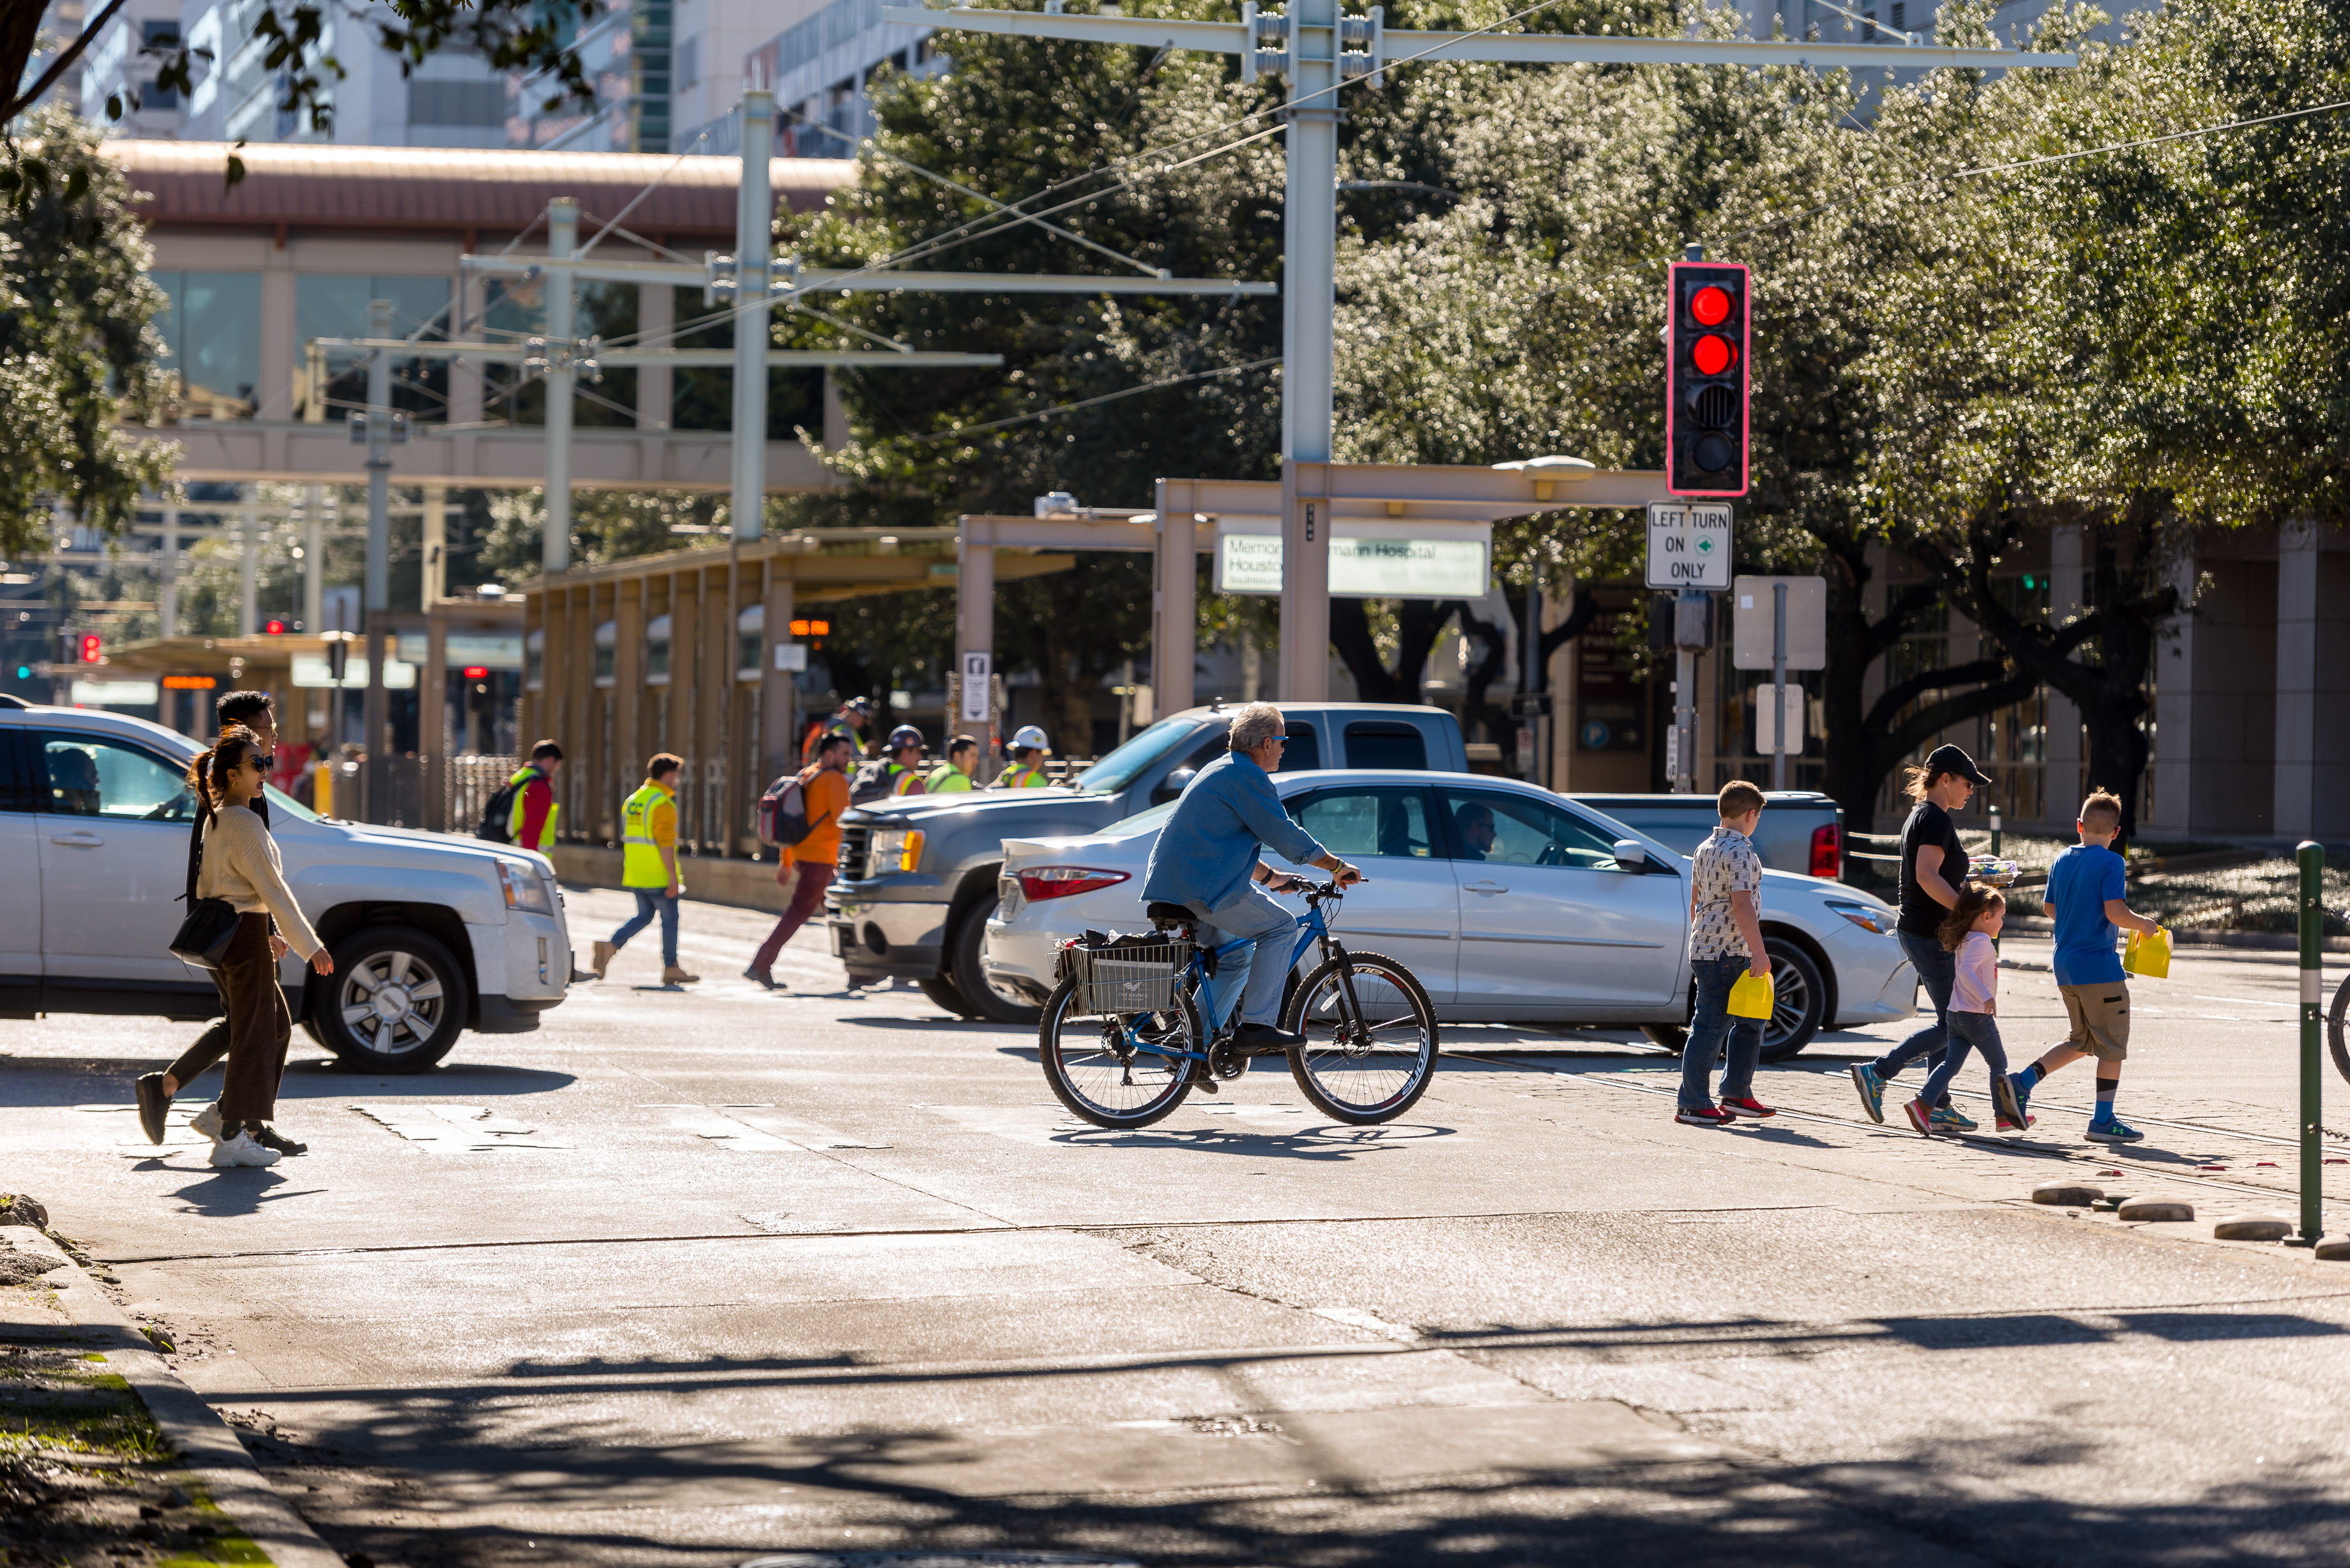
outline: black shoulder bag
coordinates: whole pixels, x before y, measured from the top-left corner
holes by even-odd
[[[240,915],[228,901],[215,898],[200,898],[196,896],[203,833],[213,815],[208,806],[200,808],[200,815],[192,831],[184,898],[189,909],[178,931],[169,943],[169,951],[185,962],[211,971],[219,971],[226,950],[238,929]]]

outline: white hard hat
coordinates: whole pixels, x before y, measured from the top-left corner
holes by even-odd
[[[1027,725],[1020,728],[1012,738],[1012,744],[1014,749],[1035,749],[1040,751],[1049,752],[1048,739],[1045,731],[1040,726]]]

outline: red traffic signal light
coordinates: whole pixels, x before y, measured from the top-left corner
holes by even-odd
[[[1667,489],[1680,495],[1736,497],[1748,490],[1751,318],[1751,273],[1743,264],[1672,263],[1669,275],[1667,456]]]
[[[286,623],[281,619],[273,618],[264,623],[263,631],[269,636],[283,635],[286,629]]]
[[[86,633],[80,636],[78,645],[79,659],[80,662],[96,664],[103,661],[102,640],[99,634]]]

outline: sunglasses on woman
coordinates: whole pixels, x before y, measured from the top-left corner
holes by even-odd
[[[244,761],[265,776],[274,770],[274,754],[254,753]]]

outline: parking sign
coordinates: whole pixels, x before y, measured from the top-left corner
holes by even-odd
[[[1653,589],[1724,591],[1731,586],[1731,508],[1727,504],[1650,503],[1648,508],[1648,535],[1647,586]]]

